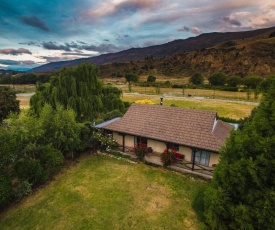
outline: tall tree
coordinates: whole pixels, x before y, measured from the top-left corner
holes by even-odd
[[[275,83],[273,83],[265,97],[250,119],[247,119],[242,129],[232,133],[224,148],[221,151],[220,163],[215,170],[213,179],[210,187],[205,191],[204,204],[204,218],[207,224],[213,229],[274,229],[275,223],[275,214],[274,210],[275,204],[275,134]]]
[[[204,80],[204,76],[200,73],[195,73],[190,77],[189,82],[192,83],[194,85],[199,85],[203,84]]]
[[[14,90],[9,87],[1,87],[0,85],[0,123],[12,112],[17,113],[20,111],[19,106],[19,102],[16,98],[16,95]]]
[[[260,86],[260,84],[263,80],[264,79],[258,76],[247,76],[243,78],[243,83],[247,88],[256,89],[257,86]]]
[[[125,78],[128,83],[129,92],[131,92],[131,88],[132,82],[138,82],[139,78],[140,77],[136,74],[132,73],[126,73],[125,76]]]
[[[227,79],[226,83],[230,86],[232,87],[236,87],[242,83],[242,78],[240,76],[235,75],[231,76],[231,77]]]
[[[211,75],[208,80],[209,80],[209,83],[213,86],[224,86],[224,83],[225,85],[227,79],[227,75],[224,73],[215,73]]]
[[[87,64],[80,64],[80,66],[63,68],[58,74],[52,77],[50,83],[42,84],[37,84],[36,93],[30,100],[31,109],[35,114],[39,114],[45,104],[50,104],[55,110],[58,104],[63,105],[65,109],[72,108],[76,113],[77,121],[92,120],[98,117],[101,113],[106,111],[106,108],[103,102],[107,102],[101,98],[108,95],[103,92],[104,87],[98,76],[98,69],[94,66]],[[124,108],[119,95],[113,93],[112,95],[118,101],[114,106],[122,112],[124,112]],[[107,106],[107,111],[111,108]]]

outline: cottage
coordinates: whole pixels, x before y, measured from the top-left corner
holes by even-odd
[[[232,127],[231,125],[220,120],[217,120],[217,116],[216,112],[203,110],[181,108],[156,105],[136,104],[132,104],[131,106],[123,117],[104,124],[99,127],[112,134],[114,138],[122,147],[123,151],[134,146],[137,143],[143,143],[154,152],[161,153],[166,149],[175,149],[179,154],[177,156],[185,161],[194,162],[199,165],[210,167],[214,167],[219,162],[219,150],[224,143],[229,134]]]

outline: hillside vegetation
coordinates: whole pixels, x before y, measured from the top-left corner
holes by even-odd
[[[219,72],[223,72],[230,76],[234,75],[238,75],[242,77],[247,76],[260,76],[264,77],[275,73],[275,37],[269,38],[267,34],[257,37],[226,42],[212,47],[190,52],[185,52],[172,56],[160,58],[150,57],[139,61],[123,63],[112,63],[99,66],[101,77],[118,77],[123,75],[128,72],[134,72],[140,74],[158,74],[162,75],[183,77],[184,76],[190,76],[196,72],[200,72],[209,77],[212,73]]]
[[[141,48],[134,48],[116,53],[111,53],[84,59],[77,59],[70,61],[54,62],[32,69],[31,72],[42,72],[59,69],[63,67],[76,65],[82,62],[86,62],[98,65],[104,65],[101,69],[101,76],[109,76],[114,73],[122,74],[126,72],[129,67],[138,72],[142,66],[146,72],[147,68],[152,69],[157,69],[158,72],[171,75],[178,74],[188,74],[202,70],[206,70],[210,67],[210,70],[216,71],[220,70],[219,63],[217,70],[214,62],[214,67],[209,65],[209,60],[211,63],[213,58],[218,60],[224,64],[228,65],[230,69],[237,70],[233,60],[238,59],[240,55],[245,61],[247,58],[252,59],[251,63],[243,64],[248,66],[257,62],[251,55],[255,54],[258,59],[262,59],[263,63],[256,68],[253,68],[249,71],[244,68],[238,69],[245,75],[249,74],[264,75],[274,73],[274,69],[270,69],[271,73],[261,65],[265,64],[270,68],[274,68],[274,63],[270,65],[270,56],[274,55],[274,37],[270,36],[275,30],[275,26],[271,28],[262,29],[251,31],[232,32],[220,33],[208,33],[182,40],[176,40],[165,44]],[[231,41],[247,41],[247,39],[251,39],[257,43],[251,45],[252,51],[244,45],[245,50],[241,50],[243,47],[238,47],[226,49],[215,47],[220,44],[226,44]],[[209,48],[213,48],[216,50],[209,59],[201,62],[202,57],[212,50],[204,51]],[[222,56],[229,52],[230,54],[225,60],[220,60]],[[271,42],[271,47],[267,46],[266,42]],[[149,63],[150,60],[154,60],[154,63]],[[238,51],[231,53],[236,48]],[[109,68],[113,72],[108,72]],[[266,39],[261,41],[258,39]],[[111,67],[107,66],[111,63]],[[263,68],[265,70],[258,70]],[[169,67],[174,67],[174,69]]]

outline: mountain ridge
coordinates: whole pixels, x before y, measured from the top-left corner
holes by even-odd
[[[152,56],[155,58],[160,58],[177,55],[183,53],[196,51],[201,50],[215,46],[221,43],[227,42],[233,40],[244,39],[255,37],[275,31],[275,27],[247,31],[233,32],[218,32],[206,33],[199,35],[195,37],[191,37],[186,39],[180,39],[169,42],[164,44],[151,46],[142,48],[133,48],[115,53],[102,54],[98,56],[87,58],[76,59],[68,61],[53,62],[32,69],[28,72],[44,72],[53,70],[57,70],[64,67],[77,65],[81,62],[86,62],[91,63],[97,65],[101,65],[122,62],[138,61],[143,60],[147,56]]]

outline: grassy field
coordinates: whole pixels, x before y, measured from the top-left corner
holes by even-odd
[[[189,108],[202,109],[216,111],[219,116],[225,117],[229,117],[234,119],[238,119],[246,117],[251,114],[252,109],[256,107],[255,105],[238,103],[239,102],[224,102],[220,101],[202,100],[198,100],[187,98],[170,98],[166,97],[168,98],[164,98],[164,105],[171,106],[169,105],[173,104],[179,107],[185,108]],[[140,100],[146,99],[150,100],[156,104],[159,104],[159,100],[160,100],[158,95],[142,95],[128,94],[124,94],[122,99],[125,101],[134,102]],[[30,97],[24,97],[20,96],[16,98],[20,101],[20,108],[25,109],[29,108],[29,103]]]
[[[245,92],[234,92],[213,90],[199,89],[185,89],[184,94],[185,96],[190,95],[192,95],[192,97],[200,97],[220,99],[235,100],[240,100],[247,101],[247,93]],[[164,94],[172,96],[183,96],[182,89],[174,88],[160,88],[160,95]],[[132,86],[132,92],[136,92],[144,94],[156,94],[156,90],[155,87],[148,87]],[[122,92],[128,92],[128,86],[125,84],[117,84],[119,85],[115,85],[124,91]],[[253,92],[250,97],[249,101],[254,102],[259,102],[261,99],[261,94],[258,99],[254,99],[254,97]]]
[[[203,100],[199,100],[187,98],[173,98],[165,97],[163,103],[163,105],[169,106],[173,104],[179,107],[186,108],[202,109],[215,111],[217,112],[219,116],[225,117],[229,117],[234,119],[238,119],[246,117],[250,115],[252,110],[252,109],[256,107],[256,105],[247,104],[243,104],[238,102],[234,102]],[[138,100],[142,100],[146,99],[150,100],[156,104],[159,104],[160,100],[159,96],[147,95],[124,94],[122,99],[125,101],[134,102]]]
[[[22,93],[30,93],[35,92],[35,85],[32,84],[28,85],[19,85],[7,84],[3,84],[5,85],[0,85],[1,86],[8,86],[14,89],[15,89],[16,92],[19,93],[17,92]]]
[[[182,175],[159,168],[155,168],[141,164],[133,164],[128,162],[100,155],[101,156],[90,156],[82,157],[79,163],[71,166],[64,170],[51,182],[28,197],[18,204],[11,207],[0,214],[0,223],[1,229],[199,229],[201,224],[198,219],[191,206],[191,202],[199,188],[206,186],[207,182],[187,176]]]
[[[192,95],[192,97],[188,97],[182,98],[182,89],[166,88],[160,88],[160,95],[159,95],[156,95],[156,89],[153,87],[148,87],[132,86],[132,92],[136,92],[142,95],[135,95],[123,94],[123,100],[126,101],[133,102],[137,100],[147,99],[152,100],[155,104],[159,104],[159,98],[161,94],[162,95],[166,95],[164,102],[164,105],[169,105],[173,104],[180,107],[187,108],[203,109],[208,110],[212,110],[217,112],[219,116],[225,117],[229,117],[234,119],[238,119],[246,117],[251,114],[252,109],[257,106],[249,104],[242,104],[237,101],[247,101],[247,94],[244,92],[238,92],[218,91],[198,89],[185,89],[185,95]],[[106,83],[110,83],[120,88],[125,92],[128,92],[128,86],[122,80],[118,81],[115,79],[105,79],[104,82]],[[29,101],[30,97],[25,97],[19,96],[18,98],[20,101],[20,107],[24,109],[29,107]],[[217,99],[236,100],[236,102],[217,101],[205,100],[199,100],[191,99],[195,97],[201,97],[213,99],[213,98]],[[180,79],[177,78],[173,79],[170,78],[170,82],[177,83],[177,81],[183,81],[188,82],[188,78]],[[27,91],[33,92],[35,89],[34,85],[25,86],[23,87],[27,87]],[[261,97],[256,100],[254,98],[252,94],[250,101],[255,102],[259,102]],[[19,85],[13,86],[18,90],[25,90]],[[162,76],[160,80],[164,81],[168,79]],[[169,98],[169,96],[175,96],[174,98]]]

